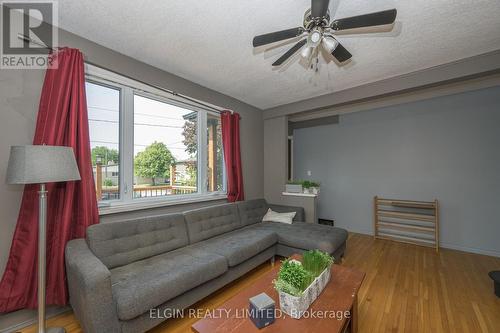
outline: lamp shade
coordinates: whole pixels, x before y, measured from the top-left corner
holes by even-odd
[[[27,145],[25,146],[12,146],[11,148],[7,172],[7,178],[6,182],[9,184],[36,184],[80,180],[80,175],[72,147],[40,145]]]

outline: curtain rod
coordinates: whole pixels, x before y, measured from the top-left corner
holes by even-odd
[[[216,107],[205,103],[196,99],[191,98],[187,96],[165,88],[139,80],[135,78],[122,74],[98,64],[89,61],[85,61],[86,63],[99,68],[109,71],[113,73],[124,77],[128,79],[136,81],[142,84],[150,86],[154,88],[170,94],[201,106],[219,114],[226,110],[231,112],[233,115],[234,111],[220,107]],[[48,46],[33,39],[23,34],[18,33],[18,39],[41,46],[51,51],[56,51],[57,48],[48,47]]]

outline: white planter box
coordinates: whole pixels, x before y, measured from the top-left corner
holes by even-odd
[[[331,276],[331,267],[328,267],[319,275],[303,293],[302,295],[298,297],[279,291],[278,293],[279,295],[280,307],[283,312],[287,314],[291,317],[295,319],[300,319],[310,306],[317,298],[319,296],[330,280]]]
[[[300,184],[286,184],[285,187],[285,192],[294,193],[302,193],[302,185]]]

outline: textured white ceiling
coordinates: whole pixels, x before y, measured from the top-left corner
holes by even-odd
[[[327,63],[322,59],[318,73],[304,68],[298,57],[284,69],[273,69],[271,64],[294,43],[290,43],[265,51],[252,49],[252,38],[256,35],[301,25],[304,11],[310,7],[310,0],[222,0],[212,1],[188,0],[166,1],[152,0],[134,1],[112,0],[59,0],[59,25],[69,31],[139,60],[258,107],[264,109],[345,89],[491,51],[500,49],[500,0],[331,0],[330,9],[333,17],[339,18],[392,8],[398,8],[397,23],[392,31],[339,36],[339,40],[353,55],[353,60],[342,68],[332,61]]]

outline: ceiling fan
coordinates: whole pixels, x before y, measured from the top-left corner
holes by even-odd
[[[311,0],[311,8],[305,12],[304,17],[303,26],[256,36],[253,40],[253,46],[257,47],[301,36],[307,37],[298,42],[273,63],[272,66],[280,66],[293,55],[303,47],[301,55],[310,61],[314,55],[318,55],[320,45],[339,62],[342,63],[350,59],[352,55],[347,49],[343,47],[335,37],[335,32],[350,29],[383,25],[394,23],[397,13],[397,9],[391,9],[373,13],[339,19],[336,19],[330,22],[330,18],[328,6],[330,0]]]

